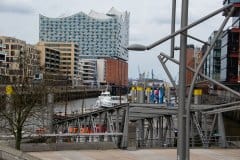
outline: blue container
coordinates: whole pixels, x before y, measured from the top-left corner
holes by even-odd
[[[150,103],[154,103],[154,89],[152,89],[151,92],[150,99]]]
[[[159,88],[159,103],[162,104],[163,104],[164,94],[165,96],[165,90],[163,86]]]

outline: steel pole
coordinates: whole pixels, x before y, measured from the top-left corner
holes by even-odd
[[[179,77],[179,99],[178,118],[178,134],[177,153],[177,159],[180,160],[188,160],[187,157],[187,152],[190,152],[185,149],[187,149],[186,144],[186,115],[185,105],[186,91],[186,59],[187,41],[187,37],[184,35],[187,35],[187,30],[185,30],[180,36],[180,54]],[[188,25],[188,0],[182,0],[181,23],[181,29],[182,29]]]
[[[171,23],[172,21],[171,26],[171,33],[172,35],[175,31],[175,27],[176,15],[176,0],[172,0],[172,19]],[[175,41],[175,37],[172,37],[171,40],[170,55],[171,59],[172,58],[174,57],[174,51]]]

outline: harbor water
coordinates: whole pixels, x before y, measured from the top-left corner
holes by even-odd
[[[95,98],[79,99],[66,102],[58,102],[54,104],[54,113],[60,115],[64,115],[65,113],[65,107],[68,115],[83,113],[82,112],[82,110],[85,111],[93,110],[95,107],[96,102],[97,98],[96,96]]]

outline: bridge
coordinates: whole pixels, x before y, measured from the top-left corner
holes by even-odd
[[[59,117],[55,117],[53,124],[54,128],[54,134],[42,134],[41,136],[52,138],[53,136],[56,143],[66,142],[78,143],[85,142],[111,142],[120,148],[125,148],[168,147],[172,147],[176,146],[176,140],[178,132],[177,125],[177,118],[178,106],[169,106],[166,104],[148,104],[129,103],[109,108],[100,108],[90,112],[63,119]],[[192,147],[198,146],[209,147],[213,145],[223,147],[229,147],[234,144],[230,138],[234,137],[227,137],[225,133],[225,128],[222,114],[226,112],[240,110],[240,101],[217,105],[191,105],[190,111],[191,113],[191,128],[190,139]],[[37,137],[40,135],[32,135],[32,137]]]

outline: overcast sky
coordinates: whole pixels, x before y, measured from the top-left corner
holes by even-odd
[[[129,44],[138,43],[148,45],[166,36],[170,33],[171,17],[171,0],[0,0],[0,35],[15,37],[24,40],[28,43],[33,44],[37,43],[39,38],[38,34],[39,30],[39,13],[49,17],[55,17],[71,15],[81,11],[88,13],[92,10],[103,13],[105,13],[109,11],[111,7],[115,7],[119,11],[130,11],[130,39]],[[129,52],[129,77],[134,78],[138,77],[138,68],[140,68],[140,72],[144,72],[149,73],[149,78],[151,75],[151,70],[153,69],[155,76],[160,79],[168,80],[157,58],[160,52],[169,53],[170,41],[168,41],[149,51],[141,52]],[[222,7],[222,0],[189,0],[189,23],[193,22],[215,10]],[[224,17],[220,14],[213,18],[190,30],[189,33],[194,36],[206,41],[210,34],[219,27]],[[180,29],[179,28],[181,16],[180,17],[181,0],[177,0],[177,17],[176,30]],[[168,62],[167,64],[172,72],[174,78],[178,79],[178,66]],[[189,43],[194,44],[200,47],[201,44],[189,39]],[[180,55],[176,52],[176,58]],[[178,42],[179,37],[175,37]],[[177,42],[175,46],[180,46]]]

